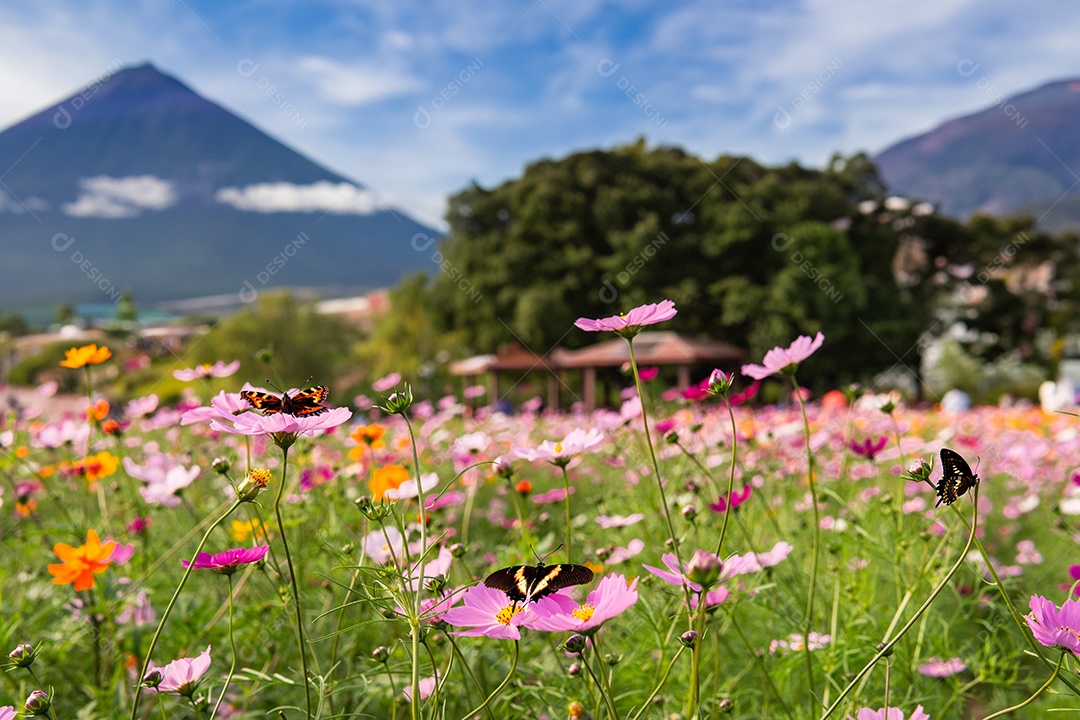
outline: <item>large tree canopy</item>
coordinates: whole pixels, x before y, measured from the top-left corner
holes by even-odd
[[[802,334],[824,333],[828,340],[800,380],[821,387],[868,379],[895,366],[917,378],[926,341],[965,326],[973,338],[967,349],[985,360],[1018,347],[1028,358],[1048,323],[1059,336],[1068,330],[1074,314],[1075,237],[1035,233],[1030,220],[977,218],[966,224],[938,216],[929,205],[889,198],[872,162],[864,155],[834,158],[824,171],[792,165],[769,168],[744,157],[721,157],[708,162],[675,147],[649,148],[641,141],[609,151],[589,151],[529,165],[521,177],[489,190],[474,184],[449,200],[449,238],[439,247],[440,271],[426,284],[415,278],[396,292],[399,301],[379,336],[384,344],[450,352],[454,356],[491,352],[513,340],[542,355],[556,345],[576,347],[596,340],[572,327],[575,318],[610,316],[641,304],[671,298],[680,313],[666,328],[725,341],[746,348],[753,358]],[[377,350],[380,356],[400,355],[386,347]]]

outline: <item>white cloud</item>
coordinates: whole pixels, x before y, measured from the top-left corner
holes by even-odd
[[[362,105],[376,102],[388,98],[412,93],[424,87],[423,81],[410,73],[380,64],[362,63],[345,64],[326,57],[310,56],[301,59],[297,66],[300,73],[316,86],[327,100],[344,105]]]
[[[377,212],[379,203],[374,193],[351,184],[322,181],[309,185],[299,185],[285,182],[253,184],[243,188],[229,187],[220,189],[215,196],[218,201],[241,210],[266,213],[283,212],[327,212],[333,214],[348,214],[365,215]]]
[[[164,210],[175,204],[177,199],[176,192],[172,182],[150,175],[119,177],[100,176],[79,179],[81,191],[75,202],[64,204],[63,209],[65,214],[77,217],[124,218],[139,216],[144,210]]]

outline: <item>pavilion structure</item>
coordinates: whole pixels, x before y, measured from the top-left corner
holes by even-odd
[[[626,339],[617,337],[576,351],[557,348],[542,356],[537,355],[514,343],[494,354],[476,356],[452,363],[450,369],[452,374],[464,377],[467,383],[474,383],[486,374],[489,402],[494,403],[501,397],[500,379],[507,374],[517,381],[530,372],[544,372],[547,376],[547,406],[559,407],[560,385],[567,387],[566,376],[569,371],[580,371],[582,379],[581,400],[588,411],[596,408],[598,371],[610,368],[621,368],[629,364],[629,348]],[[670,331],[644,331],[633,338],[635,359],[639,368],[649,366],[676,366],[678,374],[677,384],[681,387],[690,387],[692,368],[698,366],[734,370],[748,357],[744,350],[725,343],[686,337]]]

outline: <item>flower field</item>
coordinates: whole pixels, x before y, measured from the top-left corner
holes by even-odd
[[[115,407],[94,392],[94,372],[114,359],[105,347],[74,348],[57,362],[86,377],[85,413],[49,417],[29,405],[0,425],[3,646],[12,651],[0,693],[0,714],[68,718],[820,718],[908,718],[1044,717],[1054,708],[1080,709],[1080,603],[1070,599],[1080,574],[1076,515],[1080,514],[1080,419],[1022,404],[951,414],[852,389],[810,399],[798,386],[798,366],[828,339],[816,336],[773,351],[735,377],[720,372],[690,391],[670,392],[633,365],[623,407],[582,413],[472,411],[455,398],[420,398],[396,378],[346,405],[321,386],[281,393],[251,386],[227,364],[183,370],[191,398],[169,408],[148,395]],[[631,343],[638,328],[674,317],[675,308],[662,302],[615,318],[578,321],[583,331],[619,333]],[[785,406],[754,406],[754,382],[787,384]],[[236,381],[234,390],[210,396],[203,380]]]

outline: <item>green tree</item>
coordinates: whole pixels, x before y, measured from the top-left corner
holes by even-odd
[[[440,249],[450,265],[484,298],[477,303],[452,276],[437,275],[425,295],[435,330],[453,331],[461,343],[460,354],[492,351],[513,339],[542,354],[555,345],[578,346],[596,340],[571,328],[577,316],[608,316],[640,304],[670,298],[679,306],[678,331],[717,338],[746,348],[754,357],[801,334],[823,331],[830,340],[815,373],[821,385],[865,377],[896,362],[896,348],[907,349],[916,341],[925,317],[902,307],[902,289],[893,278],[891,266],[901,235],[891,225],[866,218],[856,203],[883,195],[872,164],[862,155],[847,163],[837,158],[827,172],[792,165],[768,169],[747,158],[721,157],[708,163],[675,147],[647,148],[643,141],[613,150],[577,153],[561,160],[543,160],[527,167],[522,177],[490,190],[474,185],[450,199],[450,235]]]
[[[194,362],[211,363],[217,360],[241,359],[240,382],[247,380],[259,386],[266,377],[283,389],[299,386],[312,377],[316,383],[329,384],[348,373],[350,352],[359,337],[359,331],[340,318],[318,313],[313,302],[304,302],[287,293],[265,293],[250,307],[224,319],[194,346]],[[270,352],[270,360],[265,364],[256,358],[258,352],[267,348]]]

